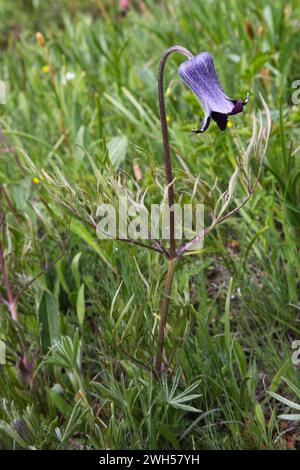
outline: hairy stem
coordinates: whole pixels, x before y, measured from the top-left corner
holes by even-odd
[[[165,331],[167,316],[170,294],[172,286],[174,273],[175,264],[175,260],[168,260],[168,266],[166,282],[165,286],[162,306],[161,313],[159,330],[157,344],[157,354],[155,368],[156,372],[158,376],[162,373],[162,361],[165,335]]]
[[[175,256],[176,250],[174,232],[174,225],[175,223],[173,205],[174,207],[174,195],[173,176],[170,152],[168,129],[165,106],[164,93],[164,71],[166,62],[170,54],[177,52],[189,58],[193,58],[193,54],[189,51],[181,46],[175,45],[165,51],[161,58],[158,73],[158,97],[160,117],[162,134],[166,180],[168,187],[168,201],[170,216],[170,249],[169,256],[172,260]]]

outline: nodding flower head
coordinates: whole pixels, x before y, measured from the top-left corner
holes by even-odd
[[[204,132],[208,128],[211,118],[216,122],[218,126],[222,131],[226,129],[229,115],[237,114],[243,111],[243,107],[247,104],[249,98],[248,95],[244,101],[231,99],[225,94],[215,69],[212,57],[209,53],[204,52],[182,63],[179,68],[179,74],[185,82],[194,93],[199,100],[205,112],[205,117],[202,126],[199,130],[193,131],[199,133]]]

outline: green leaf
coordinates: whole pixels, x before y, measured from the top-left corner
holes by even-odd
[[[119,315],[118,319],[113,329],[113,334],[116,333],[120,326],[124,318],[124,317],[128,311],[131,306],[132,302],[134,298],[134,294],[133,293],[131,297],[122,311]]]
[[[107,147],[110,160],[112,164],[115,168],[119,168],[120,164],[124,162],[126,156],[128,144],[128,140],[126,136],[122,135],[120,136],[114,137],[107,142]]]
[[[64,264],[63,260],[60,260],[56,265],[55,267],[57,274],[58,279],[64,291],[69,295],[70,295],[70,293],[67,281],[66,280],[64,272]]]
[[[291,381],[284,377],[282,377],[282,379],[290,388],[296,395],[296,396],[300,398],[300,388],[299,388],[293,383]]]
[[[41,340],[43,353],[46,354],[51,346],[59,339],[61,335],[60,324],[60,316],[57,302],[55,298],[50,292],[44,291],[41,299],[38,311],[38,315],[39,321],[41,325]]]
[[[79,400],[74,407],[70,417],[67,425],[61,438],[61,441],[64,442],[68,441],[72,436],[78,429],[78,427],[82,422],[85,417],[89,411],[89,409],[87,408],[83,408],[82,404],[82,400]]]
[[[76,139],[77,147],[76,145],[74,155],[76,168],[79,168],[85,153],[82,147],[84,143],[84,137],[85,127],[82,125],[81,125],[77,132]]]
[[[277,389],[280,383],[282,376],[286,371],[288,367],[290,364],[290,358],[287,358],[282,364],[273,378],[270,386],[270,390],[271,392],[275,392]]]
[[[263,411],[261,405],[257,402],[255,405],[255,415],[261,429],[265,434],[266,426],[266,425]]]
[[[271,396],[287,406],[291,408],[297,410],[295,411],[300,411],[300,404],[298,404],[281,396],[276,393],[272,392],[268,392]]]
[[[281,419],[289,421],[300,421],[300,414],[284,414],[277,416]]]
[[[73,258],[71,266],[72,273],[76,284],[77,289],[81,288],[80,287],[80,281],[79,264],[80,258],[82,254],[80,251],[79,254],[78,252],[74,258]]]
[[[79,323],[82,326],[84,322],[85,314],[85,296],[84,291],[85,287],[84,284],[82,284],[78,292],[76,307],[77,311],[77,315]]]

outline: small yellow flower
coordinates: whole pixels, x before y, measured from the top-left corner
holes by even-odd
[[[232,122],[228,120],[227,123],[227,128],[231,128],[232,126]]]
[[[35,35],[37,43],[42,47],[45,47],[46,41],[44,35],[40,32],[36,32],[36,35]]]
[[[50,70],[50,66],[49,65],[45,65],[42,67],[42,71],[44,74],[48,74]]]
[[[171,120],[171,118],[168,114],[166,117],[167,124],[168,123],[169,124]]]
[[[38,185],[40,183],[40,179],[38,177],[34,177],[32,180],[32,182],[36,185]]]

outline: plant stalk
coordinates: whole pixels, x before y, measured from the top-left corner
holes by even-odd
[[[166,282],[164,292],[161,312],[159,330],[157,344],[157,354],[155,368],[156,372],[158,376],[163,372],[162,367],[162,362],[164,346],[165,332],[167,317],[168,308],[171,290],[173,281],[175,265],[176,260],[168,260],[168,266]]]
[[[164,95],[164,72],[166,62],[170,54],[177,52],[189,58],[194,58],[193,54],[188,50],[181,46],[175,45],[164,52],[160,61],[158,73],[158,98],[162,135],[166,181],[168,189],[168,199],[170,223],[170,247],[168,255],[168,266],[167,275],[162,304],[159,329],[157,343],[157,354],[155,368],[158,378],[162,371],[162,363],[165,335],[165,331],[169,301],[173,280],[175,264],[176,250],[175,236],[174,195],[173,173],[170,152],[169,138]]]

